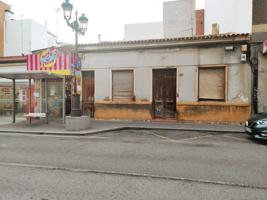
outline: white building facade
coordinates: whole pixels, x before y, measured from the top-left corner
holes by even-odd
[[[205,0],[205,35],[212,34],[212,24],[218,24],[220,33],[251,33],[252,29],[252,0]]]
[[[125,24],[124,27],[124,40],[135,40],[152,39],[156,39],[163,38],[163,26],[162,22],[150,22],[146,23],[142,23],[130,24]]]
[[[31,19],[15,20],[7,17],[5,20],[4,31],[4,56],[17,56],[31,54],[33,51],[46,48],[57,45],[57,37],[52,34],[48,32],[47,27]]]
[[[195,0],[178,0],[174,1],[169,1],[163,2],[163,21],[159,22],[138,23],[134,24],[126,24],[124,27],[124,40],[136,40],[157,39],[161,38],[184,37],[188,37],[192,36],[196,34],[196,27],[195,4]]]
[[[177,37],[187,37],[195,35],[196,30],[195,29],[196,25],[195,12],[195,0],[179,0],[175,1],[168,1],[163,3],[163,20],[164,34],[164,38]]]
[[[84,111],[90,109],[96,119],[115,119],[138,120],[171,119],[179,121],[231,122],[241,122],[247,119],[250,114],[251,80],[251,70],[249,64],[240,60],[241,46],[246,45],[251,37],[246,34],[203,36],[133,41],[109,42],[85,45],[80,45],[79,50],[82,58],[82,103]],[[232,52],[224,48],[229,45],[236,47]]]

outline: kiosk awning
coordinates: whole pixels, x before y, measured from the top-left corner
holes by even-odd
[[[29,71],[27,72],[14,72],[0,73],[0,78],[13,79],[48,79],[63,78],[63,76],[58,75],[46,72],[38,71]]]

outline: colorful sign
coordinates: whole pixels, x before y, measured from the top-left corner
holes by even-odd
[[[52,68],[55,64],[57,60],[57,49],[55,48],[50,48],[46,50],[45,50],[40,53],[40,63],[41,67],[50,68]]]
[[[47,49],[35,54],[29,55],[27,57],[27,71],[43,71],[55,74],[62,75],[71,75],[71,68],[74,64],[76,59],[75,59],[73,54],[66,54],[62,52],[59,52],[56,48],[52,47],[52,48]]]
[[[265,55],[267,55],[267,39],[265,39],[263,43],[263,49],[262,53]]]

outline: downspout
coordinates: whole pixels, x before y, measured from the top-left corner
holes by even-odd
[[[250,49],[250,62],[252,73],[252,99],[251,104],[252,110],[252,114],[257,114],[258,112],[258,48],[257,44],[251,44]]]

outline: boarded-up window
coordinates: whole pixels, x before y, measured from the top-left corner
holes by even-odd
[[[133,98],[133,70],[117,70],[112,72],[112,94],[113,100],[126,101],[132,100]]]
[[[202,67],[204,68],[199,68],[199,100],[216,100],[220,101],[225,99],[225,67]]]

